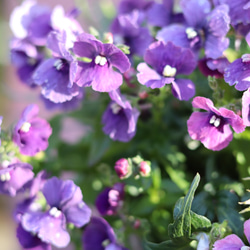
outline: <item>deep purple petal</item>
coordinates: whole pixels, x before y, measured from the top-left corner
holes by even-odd
[[[225,71],[224,78],[227,83],[231,86],[235,84],[235,88],[240,91],[242,91],[247,90],[250,86],[250,62],[243,62],[241,58],[237,59],[226,68]]]
[[[219,240],[216,241],[213,246],[213,250],[240,250],[241,248],[241,247],[245,246],[241,239],[236,235],[234,234],[230,235],[229,235],[223,239]]]
[[[90,222],[85,229],[83,235],[82,239],[84,248],[86,250],[94,250],[92,249],[99,250],[103,250],[104,248],[102,243],[106,240],[108,240],[111,242],[116,242],[116,237],[112,228],[108,223],[107,221],[102,218],[94,217],[93,216]]]
[[[80,42],[75,42],[74,45],[73,50],[74,54],[75,54],[80,57],[84,57],[92,59],[94,59],[97,53],[96,49],[91,43],[87,42],[78,41]]]
[[[195,86],[193,82],[191,80],[187,79],[176,79],[176,80],[172,82],[172,91],[174,96],[180,100],[184,100],[186,101],[193,97],[195,94]]]

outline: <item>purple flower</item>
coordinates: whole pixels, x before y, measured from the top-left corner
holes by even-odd
[[[196,61],[194,56],[192,52],[188,49],[183,48],[175,46],[172,42],[164,43],[159,41],[150,45],[145,54],[144,59],[146,63],[140,63],[137,68],[139,72],[137,75],[138,81],[142,84],[154,89],[155,88],[160,88],[168,84],[172,83],[172,91],[175,97],[181,100],[189,100],[195,93],[195,88],[194,84],[191,80],[187,79],[176,79],[177,74],[182,74],[187,75],[192,73],[196,66]],[[146,64],[149,64],[154,69],[152,69]]]
[[[149,7],[146,12],[146,15],[148,23],[154,26],[163,27],[168,25],[171,23],[182,23],[184,22],[184,18],[182,13],[177,13],[179,14],[174,13],[173,8],[174,10],[174,1],[172,0],[164,0],[160,3],[155,2],[149,6]]]
[[[54,57],[43,61],[36,70],[33,75],[33,79],[34,83],[41,86],[42,90],[41,92],[44,97],[55,103],[62,103],[70,100],[79,94],[79,87],[73,83],[72,76],[71,77],[70,72],[72,65],[73,59],[67,47],[67,41],[74,39],[74,35],[73,37],[66,32],[51,32],[49,36],[47,41],[48,47],[52,52]]]
[[[34,44],[40,46],[45,45],[48,33],[52,30],[51,23],[50,24],[51,10],[46,6],[36,4],[36,0],[26,0],[19,6],[14,9],[11,15],[10,20],[10,26],[15,36],[20,39],[25,39]]]
[[[243,121],[246,126],[250,126],[250,88],[244,92],[242,98],[242,117]]]
[[[250,54],[243,54],[241,58],[237,59],[228,66],[225,70],[224,78],[227,83],[231,86],[235,84],[235,88],[240,91],[242,91],[247,90],[250,86]]]
[[[130,67],[130,63],[128,57],[119,49],[115,45],[111,44],[103,44],[102,42],[87,34],[84,33],[78,37],[78,41],[74,43],[73,51],[78,57],[87,58],[91,62],[87,62],[79,61],[75,62],[76,74],[74,71],[74,81],[80,86],[92,86],[93,90],[101,92],[109,92],[118,88],[122,83],[122,75],[118,72],[113,70],[113,66],[117,69],[122,73],[126,72]]]
[[[19,242],[24,249],[37,250],[51,250],[51,245],[43,242],[35,235],[34,235],[31,233],[24,230],[21,224],[19,224],[17,228],[16,235],[19,241]]]
[[[112,140],[116,140],[124,142],[128,142],[135,136],[136,132],[136,126],[139,115],[139,111],[131,106],[130,102],[126,100],[124,96],[119,93],[119,91],[113,91],[109,93],[112,100],[102,117],[102,122],[104,125],[103,129],[104,133],[108,135]]]
[[[29,181],[33,178],[34,174],[31,169],[33,169],[31,165],[27,163],[23,163],[16,161],[18,160],[14,160],[11,162],[5,161],[1,163],[0,170],[0,193],[5,194],[7,194],[11,196],[15,196],[18,191]]]
[[[230,124],[236,133],[240,133],[244,131],[245,127],[241,118],[232,111],[225,108],[216,109],[213,104],[212,100],[202,97],[194,97],[192,104],[194,108],[198,108],[206,110],[208,112],[193,112],[189,119],[188,118],[187,125],[189,134],[193,140],[199,140],[203,143],[206,148],[213,150],[218,151],[228,146],[228,145],[233,138],[233,134],[230,128]]]
[[[214,76],[217,78],[223,78],[225,70],[230,64],[227,58],[225,58],[221,57],[223,58],[214,59],[208,58],[204,58],[200,60],[199,59],[198,66],[199,68],[202,73],[206,76]]]
[[[229,28],[230,19],[228,15],[228,5],[222,5],[218,6],[211,11],[211,3],[207,0],[186,0],[181,2],[181,7],[182,7],[184,16],[186,20],[186,26],[174,24],[167,27],[158,32],[157,37],[158,40],[162,40],[166,42],[171,41],[175,44],[179,46],[192,49],[194,53],[198,55],[199,50],[203,47],[205,48],[205,53],[206,57],[215,59],[221,56],[224,50],[228,47],[229,43],[229,39],[225,37],[230,27]]]
[[[14,38],[11,42],[10,46],[11,50],[11,61],[13,65],[17,68],[17,74],[20,80],[24,83],[31,87],[34,87],[32,76],[35,70],[41,62],[43,58],[42,54],[38,52],[37,48],[31,44],[26,42],[25,40],[15,39]]]
[[[52,129],[47,121],[38,117],[37,117],[39,110],[37,105],[33,104],[28,106],[23,112],[21,118],[15,127],[13,131],[13,140],[18,146],[21,153],[25,155],[33,156],[37,153],[44,150],[48,147],[48,139],[52,133]]]
[[[226,250],[230,249],[231,250],[235,250],[248,249],[248,248],[238,236],[234,234],[233,234],[226,236],[224,239],[218,240],[214,243],[213,248],[213,250]],[[247,239],[250,244],[250,220],[246,220],[244,224],[244,232]]]
[[[90,222],[85,229],[82,237],[83,247],[84,250],[94,250],[92,249],[99,250],[125,250],[127,249],[123,247],[117,243],[117,240],[114,232],[112,228],[108,223],[107,221],[102,218],[98,217],[92,217]]]
[[[74,184],[71,180],[64,181],[60,180],[56,177],[54,177],[46,181],[43,187],[42,192],[47,202],[47,206],[50,209],[42,213],[42,211],[28,212],[23,215],[21,219],[22,226],[26,231],[31,232],[37,235],[43,242],[52,244],[58,247],[64,247],[68,245],[70,241],[70,236],[66,229],[66,224],[71,223],[77,227],[81,227],[88,223],[90,219],[91,211],[89,207],[82,201],[82,194],[81,189]]]
[[[118,14],[126,14],[132,12],[134,10],[138,10],[143,12],[147,10],[151,5],[153,2],[154,1],[142,0],[136,0],[138,1],[130,0],[122,0],[120,3],[118,10]]]
[[[215,5],[226,4],[229,6],[229,15],[231,19],[231,24],[234,26],[240,23],[242,23],[245,25],[249,24],[250,23],[249,8],[250,7],[249,0],[240,0],[236,1],[232,0],[213,0]]]
[[[96,200],[96,206],[99,212],[102,216],[107,215],[111,215],[115,214],[118,209],[122,206],[122,202],[124,197],[124,184],[120,183],[116,183],[113,187],[108,187],[103,190],[98,196]]]
[[[142,19],[139,11],[138,10],[134,10],[133,12],[127,14],[119,15],[115,19],[112,24],[111,31],[114,35],[114,41],[117,43],[121,43],[126,45],[130,47],[130,55],[134,55],[135,54],[141,56],[143,56],[146,49],[153,41],[153,39],[148,29],[149,28],[141,27],[141,23]]]

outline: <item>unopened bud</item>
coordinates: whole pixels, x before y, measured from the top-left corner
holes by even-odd
[[[113,44],[113,34],[110,32],[106,33],[104,35],[104,43],[108,43]]]
[[[120,159],[115,163],[115,167],[114,167],[117,174],[120,179],[123,179],[128,177],[131,173],[131,171],[129,163],[127,159],[123,158]]]
[[[142,161],[139,166],[139,171],[141,175],[145,177],[149,176],[151,171],[151,167],[148,162],[144,161]]]

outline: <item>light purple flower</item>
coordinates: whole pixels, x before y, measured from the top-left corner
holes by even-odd
[[[67,39],[73,40],[72,36],[74,35],[64,32],[54,32],[56,31],[50,33],[48,37],[47,44],[48,48],[52,51],[54,57],[44,60],[38,67],[35,71],[33,75],[33,80],[35,84],[41,86],[42,89],[41,94],[47,99],[55,103],[62,103],[70,100],[79,94],[79,88],[73,81],[70,72],[72,65],[73,59],[67,47]]]
[[[96,200],[96,206],[99,212],[102,216],[106,215],[110,215],[108,216],[115,214],[120,207],[121,209],[123,198],[124,200],[124,184],[120,183],[116,183],[113,187],[108,187],[103,190],[98,196]]]
[[[12,196],[15,196],[18,191],[29,181],[33,178],[34,174],[31,169],[33,169],[31,165],[27,163],[23,163],[18,161],[14,159],[12,162],[5,161],[1,163],[0,170],[0,193],[5,194]]]
[[[116,140],[124,142],[128,142],[135,136],[136,132],[136,127],[138,118],[140,113],[137,109],[132,107],[129,101],[122,95],[117,91],[113,91],[108,94],[112,100],[108,106],[102,117],[102,123],[104,124],[103,129],[104,133],[108,135],[112,140]]]
[[[228,145],[233,138],[233,134],[230,128],[230,125],[236,133],[240,133],[245,130],[245,126],[242,119],[232,111],[225,108],[216,109],[213,104],[212,100],[202,97],[194,97],[192,104],[194,108],[198,108],[206,110],[208,112],[193,112],[189,119],[188,118],[187,125],[189,134],[193,140],[198,140],[202,142],[206,148],[216,151],[218,151],[228,146]]]
[[[58,247],[64,247],[68,245],[70,241],[70,236],[68,232],[66,227],[68,223],[72,223],[75,227],[81,227],[90,221],[91,212],[90,208],[82,201],[82,193],[80,188],[74,184],[74,182],[70,180],[65,181],[59,180],[56,176],[46,181],[43,187],[42,192],[47,202],[47,206],[50,209],[44,212],[42,211],[29,212],[24,214],[21,219],[22,226],[26,231],[31,232],[37,235],[43,242],[52,244]]]
[[[108,223],[107,221],[100,217],[92,217],[90,222],[86,227],[84,231],[82,239],[83,245],[83,249],[86,250],[125,250],[127,249],[117,243],[117,240],[114,232],[112,228]]]
[[[15,36],[20,39],[25,39],[32,43],[40,46],[45,45],[48,33],[52,30],[50,19],[51,14],[51,10],[46,6],[41,5],[37,4],[35,0],[26,0],[21,5],[16,7],[13,11],[10,18],[10,26]]]
[[[243,54],[241,58],[237,59],[228,66],[225,70],[224,78],[227,83],[231,86],[235,84],[235,88],[240,91],[242,91],[247,90],[250,86],[250,54]]]
[[[245,25],[249,24],[250,22],[250,18],[249,11],[250,5],[249,0],[236,0],[238,1],[230,0],[213,0],[215,5],[226,4],[229,6],[229,15],[231,19],[231,24],[234,26],[240,23],[242,23]]]
[[[130,50],[130,55],[134,55],[135,54],[141,56],[143,56],[147,47],[153,42],[153,39],[147,27],[141,27],[142,17],[141,19],[140,13],[137,9],[132,12],[127,14],[119,15],[117,16],[113,22],[111,27],[111,31],[114,35],[114,39],[115,43],[120,43],[129,46]]]
[[[132,12],[134,10],[138,10],[142,12],[144,12],[150,7],[153,2],[154,1],[142,0],[136,0],[138,1],[130,0],[122,0],[119,5],[118,10],[118,14],[126,14]]]
[[[35,70],[41,62],[43,58],[43,54],[39,52],[35,46],[29,43],[28,43],[24,40],[17,39],[13,39],[10,44],[11,52],[11,60],[12,64],[16,67],[18,76],[21,81],[31,87],[34,87],[32,76]]]
[[[207,0],[184,0],[186,1],[181,1],[181,5],[186,22],[186,26],[182,25],[174,24],[167,27],[158,32],[157,36],[156,36],[158,40],[162,40],[166,42],[171,41],[175,44],[179,46],[192,49],[194,53],[198,55],[199,50],[204,46],[206,57],[215,59],[221,56],[224,50],[228,47],[229,43],[229,39],[225,37],[229,29],[230,19],[228,15],[228,5],[222,5],[218,6],[211,11],[211,3]]]
[[[243,121],[246,126],[250,126],[250,88],[248,89],[243,93],[242,100],[242,117]]]
[[[249,249],[249,247],[245,245],[241,239],[236,235],[234,234],[233,234],[226,236],[224,239],[218,240],[214,243],[213,248],[213,250],[238,250]],[[246,237],[248,241],[249,244],[250,242],[250,220],[246,220],[244,224],[244,232]]]
[[[115,45],[111,44],[103,44],[102,42],[87,34],[84,33],[78,37],[78,41],[74,43],[73,51],[77,57],[87,58],[91,62],[76,61],[75,64],[76,72],[72,73],[75,77],[73,79],[78,85],[82,87],[92,86],[93,90],[101,92],[109,92],[117,89],[121,85],[123,80],[122,76],[119,72],[123,73],[127,71],[130,67],[130,63],[128,57],[119,49]],[[114,66],[118,71],[113,70]]]
[[[44,150],[48,147],[48,139],[52,133],[52,129],[47,121],[41,118],[37,117],[39,110],[37,105],[33,104],[28,106],[23,112],[21,118],[15,127],[13,131],[13,140],[18,146],[21,153],[25,155],[33,156],[37,153]]]
[[[196,60],[193,54],[190,49],[187,49],[176,46],[171,42],[166,43],[159,41],[150,45],[145,54],[144,59],[146,63],[140,63],[137,68],[138,71],[137,78],[140,83],[154,89],[155,88],[160,88],[168,84],[172,83],[172,91],[175,97],[181,100],[188,100],[195,95],[195,85],[191,80],[187,79],[178,79],[175,77],[179,74],[190,75],[196,66]],[[152,68],[147,65],[149,64]]]

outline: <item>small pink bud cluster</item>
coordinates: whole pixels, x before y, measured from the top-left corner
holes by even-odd
[[[139,173],[144,177],[146,177],[150,175],[151,171],[151,167],[148,162],[144,161],[142,161],[139,165]]]
[[[123,158],[122,158],[120,159],[115,163],[115,167],[114,167],[117,174],[120,179],[128,178],[131,173],[131,168],[127,159]]]

